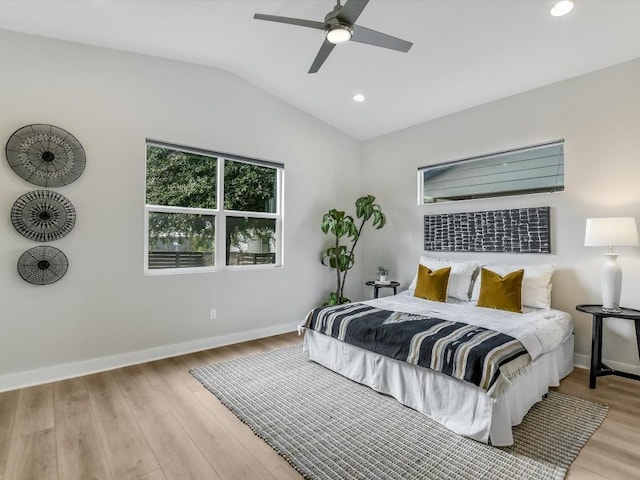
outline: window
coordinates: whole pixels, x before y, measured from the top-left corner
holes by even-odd
[[[252,265],[281,265],[282,226],[281,203],[284,166],[279,164],[147,140],[145,225],[146,231],[145,271],[160,273],[215,270]]]
[[[564,140],[553,142],[430,166],[418,168],[419,196],[419,204],[426,204],[439,202],[546,192],[564,191],[564,155],[563,150]]]

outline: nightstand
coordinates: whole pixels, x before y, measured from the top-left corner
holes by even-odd
[[[596,388],[596,380],[598,376],[614,375],[637,380],[640,380],[640,376],[625,372],[613,370],[602,362],[602,341],[603,319],[611,317],[632,320],[635,322],[636,341],[638,346],[640,357],[640,310],[625,308],[620,308],[620,312],[606,312],[602,310],[602,305],[579,305],[575,307],[579,311],[593,315],[591,361],[589,388]]]
[[[378,298],[379,294],[379,289],[384,288],[393,288],[394,295],[397,294],[397,287],[401,284],[396,281],[392,281],[388,283],[378,283],[374,281],[368,281],[364,283],[369,286],[374,286],[374,298]]]

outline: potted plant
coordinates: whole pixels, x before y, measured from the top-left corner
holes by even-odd
[[[389,276],[389,271],[386,267],[382,266],[378,266],[377,271],[377,278],[376,283],[385,284],[390,282],[387,278],[388,274]]]
[[[354,218],[343,211],[332,209],[325,213],[322,219],[321,226],[323,233],[333,235],[333,245],[324,251],[321,260],[324,265],[336,270],[336,291],[331,293],[325,305],[337,305],[350,302],[348,298],[344,297],[344,288],[348,271],[352,268],[355,262],[354,251],[366,223],[371,219],[373,228],[382,229],[386,223],[386,218],[380,206],[375,203],[375,196],[367,195],[359,198],[355,201],[356,211],[356,217],[360,222],[360,226],[356,225]],[[347,241],[350,245],[341,244],[341,241]]]

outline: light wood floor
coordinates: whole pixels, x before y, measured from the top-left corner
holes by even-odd
[[[269,338],[10,392],[0,393],[0,480],[73,480],[77,479],[146,480],[199,479],[216,480],[298,480],[302,477],[284,460],[256,436],[188,373],[190,368],[298,343],[301,339],[292,333]],[[559,386],[559,391],[610,405],[610,411],[604,423],[589,441],[572,466],[568,478],[572,480],[640,478],[640,382],[610,377],[599,379],[597,390],[588,390],[588,372],[578,369]]]

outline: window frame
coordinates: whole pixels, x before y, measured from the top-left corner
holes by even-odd
[[[284,193],[284,164],[280,163],[256,159],[175,144],[147,138],[145,142],[145,175],[144,218],[144,262],[143,271],[144,275],[167,275],[193,273],[203,273],[223,271],[234,271],[257,270],[284,267],[283,221]],[[172,149],[188,153],[216,158],[217,179],[216,208],[182,207],[146,204],[147,150],[149,146]],[[149,215],[151,213],[180,213],[214,216],[214,266],[149,269]],[[256,212],[224,209],[224,167],[226,161],[240,162],[272,168],[276,171],[275,194],[275,212]],[[226,265],[226,217],[263,218],[275,220],[274,243],[275,262],[271,264]]]

